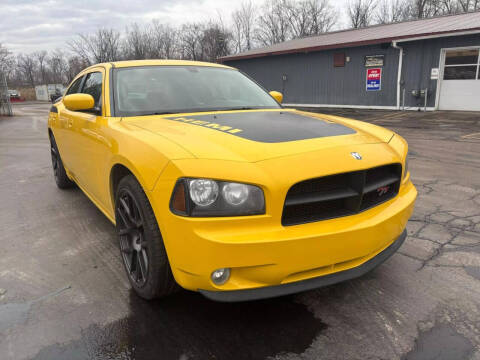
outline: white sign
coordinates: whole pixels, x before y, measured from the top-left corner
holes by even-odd
[[[365,56],[365,67],[383,67],[384,65],[384,55],[376,55],[372,56]]]
[[[437,68],[432,68],[431,71],[431,80],[435,80],[439,78],[439,69]]]
[[[35,87],[36,99],[39,100],[43,101],[47,101],[49,100],[48,93],[47,85],[38,85],[36,86]]]

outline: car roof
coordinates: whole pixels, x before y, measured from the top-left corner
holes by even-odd
[[[132,67],[149,66],[194,66],[215,67],[222,68],[235,69],[225,65],[215,63],[195,61],[183,60],[163,60],[155,59],[153,60],[136,60],[118,61],[107,63],[101,64],[97,64],[92,66],[104,65],[108,64],[116,68]]]

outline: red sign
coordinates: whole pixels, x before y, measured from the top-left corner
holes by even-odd
[[[370,68],[372,69],[367,69],[367,79],[370,80],[380,80],[381,78],[381,68]]]
[[[382,69],[380,68],[369,68],[371,69],[367,69],[366,86],[366,90],[369,91],[377,91],[381,90],[381,79]]]

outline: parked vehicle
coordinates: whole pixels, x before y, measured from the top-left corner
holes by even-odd
[[[59,101],[62,96],[62,94],[59,89],[55,89],[55,93],[51,94],[50,95],[50,99],[52,103],[54,103],[58,101]]]
[[[63,190],[76,183],[116,227],[121,255],[131,285],[142,298],[150,299],[168,295],[180,286],[200,293],[213,300],[236,301],[266,298],[312,289],[361,276],[383,262],[400,247],[406,236],[406,224],[412,213],[417,193],[408,173],[407,141],[390,130],[355,120],[282,108],[282,94],[273,91],[269,93],[236,69],[218,64],[184,61],[148,60],[98,64],[84,70],[73,80],[63,98],[51,108],[48,125],[55,182]]]
[[[8,92],[11,100],[12,99],[20,99],[20,95],[18,91],[16,90],[8,90]]]

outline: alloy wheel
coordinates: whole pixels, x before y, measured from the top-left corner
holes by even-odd
[[[52,165],[55,179],[58,179],[59,163],[58,153],[56,149],[54,144],[51,144],[51,153]]]
[[[149,261],[148,260],[148,251],[147,244],[144,233],[144,222],[138,204],[133,195],[128,189],[122,189],[119,194],[116,206],[116,210],[117,228],[122,256],[127,272],[131,279],[136,285],[141,287],[147,282]]]

